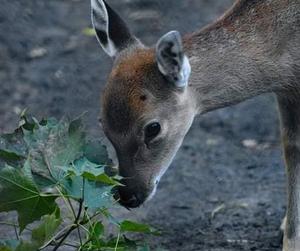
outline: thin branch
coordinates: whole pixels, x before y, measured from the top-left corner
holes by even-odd
[[[51,243],[56,243],[56,241],[60,240],[65,234],[67,232],[64,232],[75,224],[71,224],[73,225],[69,225],[65,227],[61,230],[53,237],[46,243],[43,246],[38,249],[41,250],[42,250],[47,247],[51,245],[53,244]]]
[[[93,214],[90,218],[90,220],[91,220],[100,215],[104,213],[101,211],[96,212],[94,215]]]
[[[64,243],[64,246],[68,246],[73,247],[78,249],[79,248],[78,245],[76,245],[69,243]]]
[[[17,240],[20,240],[20,237],[17,230],[17,226],[15,225],[14,224],[14,229]]]
[[[74,208],[70,199],[70,198],[67,197],[67,200],[73,214],[75,220],[76,217],[76,214]]]
[[[118,246],[120,238],[120,233],[119,231],[116,243],[115,250],[113,251],[117,251]]]
[[[56,245],[53,250],[54,251],[58,250],[58,248],[62,246],[63,243],[66,239],[78,226],[74,226],[70,227],[68,231],[67,231],[63,237]]]
[[[58,186],[55,187],[60,195],[63,199],[69,210],[74,217],[74,221],[76,219],[76,215],[73,207],[71,206],[70,205],[68,201],[69,201],[69,198],[64,195]]]
[[[92,241],[92,238],[87,239],[83,244],[82,247],[85,247],[88,243]],[[78,250],[80,251],[82,249]]]
[[[69,243],[66,242],[62,245],[64,246],[68,246],[73,247],[79,249],[77,248],[81,248],[79,246],[79,242],[78,245],[76,245]],[[51,244],[52,246],[57,244],[57,242],[54,242]]]
[[[74,226],[73,224],[70,228],[65,234],[62,238],[57,244],[54,248],[53,251],[59,250],[57,249],[61,246],[62,246],[63,243],[70,234],[77,228],[78,228],[79,224],[80,217],[82,212],[83,205],[83,201],[84,200],[80,199],[79,204],[79,208],[78,213],[74,222]]]
[[[85,182],[85,180],[83,177],[82,195],[82,201],[81,205],[80,203],[81,207],[83,206],[84,198]],[[82,240],[81,233],[79,228],[77,228],[78,236],[80,241],[81,247],[83,243]],[[82,211],[82,208],[80,208],[80,211]],[[85,213],[85,208],[84,211]],[[80,213],[81,215],[81,212]],[[79,222],[79,219],[78,220]]]
[[[85,231],[88,233],[89,233],[89,231],[85,226],[80,224],[79,227],[80,227]]]
[[[82,192],[82,201],[86,200],[85,199],[85,178],[83,178]]]
[[[82,245],[83,244],[81,235],[80,230],[81,229],[77,228],[78,235],[81,247]]]

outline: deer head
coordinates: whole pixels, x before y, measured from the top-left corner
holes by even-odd
[[[170,32],[159,39],[155,47],[148,48],[141,43],[130,31],[124,22],[114,10],[103,0],[91,0],[92,6],[92,20],[98,41],[104,50],[114,61],[114,65],[101,99],[102,103],[102,126],[107,137],[114,146],[118,158],[120,175],[124,177],[123,182],[125,186],[118,189],[118,194],[121,204],[127,207],[138,207],[155,193],[158,182],[170,164],[191,125],[196,113],[196,104],[192,98],[193,94],[188,87],[191,69],[188,58],[183,51],[182,39],[179,33],[175,31]]]

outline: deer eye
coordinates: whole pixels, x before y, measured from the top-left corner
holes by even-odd
[[[150,124],[146,126],[145,131],[145,140],[148,141],[149,141],[156,137],[160,132],[161,131],[161,127],[159,123],[157,122],[153,122],[155,123],[150,123]]]

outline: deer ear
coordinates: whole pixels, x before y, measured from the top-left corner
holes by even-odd
[[[191,71],[191,68],[188,57],[184,53],[182,43],[181,34],[177,31],[171,31],[163,36],[158,42],[156,46],[156,56],[158,67],[160,71],[168,80],[176,85],[176,87],[183,88],[187,86]]]
[[[132,44],[138,40],[130,33],[129,29],[125,23],[115,11],[103,0],[91,0],[92,18],[92,23],[94,28],[96,32],[96,36],[100,44],[104,50],[108,55],[112,57],[116,56],[116,54]]]

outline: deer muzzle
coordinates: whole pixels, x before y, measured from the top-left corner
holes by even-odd
[[[121,180],[121,182],[123,185],[116,188],[114,196],[117,201],[123,206],[127,208],[136,208],[140,206],[145,202],[155,189],[155,185],[148,185],[142,184],[135,180],[125,179]]]

